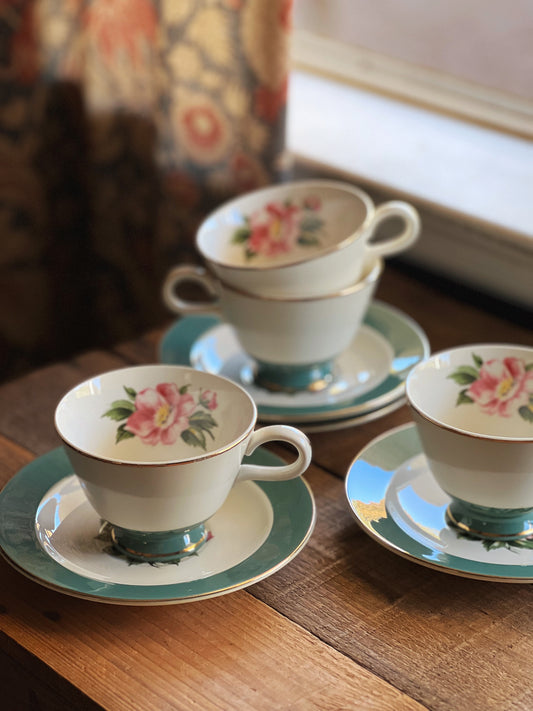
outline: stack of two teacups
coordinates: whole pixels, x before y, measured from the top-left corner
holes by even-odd
[[[398,253],[410,247],[418,237],[420,226],[417,210],[405,202],[391,201],[376,208],[367,193],[349,184],[335,181],[308,180],[283,184],[252,192],[223,205],[204,221],[197,234],[196,245],[209,271],[188,265],[176,267],[167,275],[163,289],[164,302],[174,313],[190,315],[204,311],[218,311],[233,328],[240,345],[256,362],[255,383],[261,387],[291,392],[323,389],[332,381],[334,361],[352,342],[363,320],[383,270],[382,256]],[[183,298],[184,283],[196,280],[208,293],[211,300],[200,303]],[[374,239],[381,224],[398,217],[404,225],[400,234],[378,241]]]

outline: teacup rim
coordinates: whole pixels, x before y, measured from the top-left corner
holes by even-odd
[[[203,461],[213,458],[233,449],[245,440],[254,430],[257,423],[257,407],[253,399],[244,388],[230,379],[214,373],[204,373],[192,367],[172,364],[154,363],[132,365],[100,372],[77,383],[64,393],[56,405],[54,412],[54,424],[57,435],[66,446],[88,458],[99,462],[121,466],[140,468],[147,467],[175,467]],[[140,460],[134,461],[115,457],[98,455],[73,443],[74,442],[62,433],[58,423],[58,413],[61,406],[79,388],[102,376],[133,370],[141,370],[147,368],[153,368],[164,370],[169,368],[184,372],[190,372],[225,382],[245,396],[252,409],[252,415],[249,425],[240,435],[224,445],[214,450],[185,458],[161,460]]]
[[[256,301],[263,301],[279,303],[317,302],[335,298],[348,296],[376,284],[383,273],[384,267],[384,258],[378,257],[371,263],[366,272],[354,284],[335,291],[324,294],[320,294],[307,296],[277,296],[257,294],[230,284],[217,276],[213,277],[222,285],[223,290],[231,292]]]
[[[475,349],[512,349],[527,352],[533,356],[533,348],[522,344],[514,343],[485,342],[481,343],[469,343],[439,350],[433,353],[414,367],[407,376],[405,384],[405,392],[408,406],[424,420],[444,430],[473,439],[491,442],[533,444],[533,436],[516,436],[494,435],[477,432],[450,424],[431,415],[414,402],[410,387],[419,372],[427,368],[430,363],[439,357],[451,353],[458,353]]]
[[[309,263],[346,248],[350,244],[362,237],[368,228],[376,211],[376,207],[370,195],[360,188],[345,181],[338,181],[331,179],[303,179],[301,180],[275,184],[244,193],[221,205],[206,216],[202,221],[195,235],[195,245],[201,255],[207,262],[217,266],[241,272],[249,272],[270,271],[290,268]],[[257,265],[251,264],[244,264],[238,265],[209,255],[201,248],[200,241],[205,224],[233,207],[239,202],[256,194],[271,192],[287,187],[300,188],[311,184],[328,188],[335,188],[351,194],[361,200],[366,208],[365,218],[355,230],[340,241],[326,247],[314,253],[310,253],[306,255],[289,262]]]

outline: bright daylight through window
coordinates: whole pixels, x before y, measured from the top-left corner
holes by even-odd
[[[533,4],[528,0],[513,0],[512,7],[504,0],[442,0],[430,3],[419,0],[373,0],[296,0],[289,128],[289,147],[303,160],[315,166],[337,170],[362,185],[413,200],[425,215],[423,238],[412,254],[413,260],[521,305],[532,306],[533,232],[531,221],[533,178]]]

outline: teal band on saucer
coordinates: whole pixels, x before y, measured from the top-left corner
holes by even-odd
[[[119,553],[132,560],[137,561],[156,563],[167,562],[175,562],[192,555],[196,554],[209,538],[209,534],[203,523],[193,527],[169,531],[157,532],[148,532],[129,530],[115,526],[111,526],[111,537],[113,546]]]
[[[529,508],[511,509],[502,509],[485,507],[472,504],[453,497],[446,511],[446,517],[448,522],[463,533],[475,538],[506,541],[519,540],[533,536],[533,509]]]
[[[310,391],[314,392],[322,390],[330,384],[333,378],[333,360],[328,360],[323,362],[300,365],[289,365],[266,363],[262,361],[257,361],[257,366],[254,376],[255,384],[268,390],[289,392]]]

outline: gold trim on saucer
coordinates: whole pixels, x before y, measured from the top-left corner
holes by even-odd
[[[526,538],[533,535],[533,524],[520,532],[511,534],[508,533],[502,534],[486,532],[482,532],[469,526],[462,522],[458,521],[451,512],[451,503],[446,510],[446,517],[450,523],[461,531],[483,539],[504,540]]]

